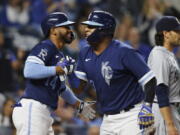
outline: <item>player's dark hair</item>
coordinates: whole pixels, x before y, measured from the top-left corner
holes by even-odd
[[[164,37],[163,32],[159,32],[155,34],[155,42],[157,46],[163,46],[164,42]]]

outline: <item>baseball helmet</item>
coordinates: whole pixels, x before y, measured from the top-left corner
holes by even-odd
[[[82,22],[82,24],[90,26],[97,27],[96,31],[91,34],[87,39],[89,41],[99,41],[97,40],[102,38],[102,37],[110,35],[113,36],[116,26],[116,21],[112,14],[109,13],[105,11],[93,11],[89,16],[87,21]]]
[[[48,14],[43,20],[41,24],[41,27],[43,32],[45,36],[48,36],[49,34],[50,29],[53,27],[58,27],[71,25],[75,23],[76,22],[69,21],[67,15],[61,12],[55,12]]]

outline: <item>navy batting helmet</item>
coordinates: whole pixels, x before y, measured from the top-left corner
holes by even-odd
[[[97,27],[96,31],[91,34],[87,39],[87,40],[91,42],[91,41],[98,42],[99,40],[100,39],[105,36],[109,36],[107,35],[113,36],[116,26],[116,21],[112,14],[109,13],[105,11],[93,11],[89,16],[87,21],[82,22],[82,24],[88,25],[91,26]]]
[[[70,25],[74,24],[76,22],[69,21],[67,15],[61,12],[55,12],[51,13],[45,17],[41,24],[41,27],[43,32],[45,36],[48,36],[49,34],[50,29],[53,27],[58,27]]]

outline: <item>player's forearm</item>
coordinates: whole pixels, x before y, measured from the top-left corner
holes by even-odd
[[[160,111],[165,121],[165,124],[168,126],[174,126],[173,118],[171,112],[171,110],[169,106],[165,106],[167,107],[162,107],[161,106]]]
[[[25,78],[36,79],[41,79],[56,75],[56,70],[55,66],[45,66],[43,65],[30,62],[26,62],[24,70],[24,74]]]
[[[156,93],[158,101],[158,106],[159,104],[160,111],[163,117],[163,119],[164,119],[167,126],[168,127],[173,127],[175,126],[173,120],[172,116],[171,111],[169,100],[168,94],[169,92],[169,87],[166,85],[162,83],[163,84],[159,84],[156,88]]]
[[[75,105],[81,102],[80,101],[74,94],[70,89],[70,88],[66,86],[66,90],[61,93],[61,97],[67,102],[70,104],[77,106]]]

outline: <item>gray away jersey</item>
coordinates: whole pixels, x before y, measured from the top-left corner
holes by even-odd
[[[156,77],[157,81],[157,85],[163,83],[169,87],[169,100],[171,103],[174,102],[180,102],[180,69],[177,62],[174,54],[166,49],[166,48],[160,46],[156,46],[151,52],[148,59],[148,65],[154,73]]]

